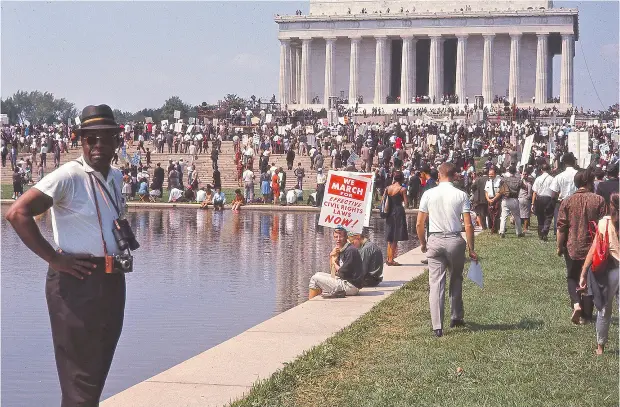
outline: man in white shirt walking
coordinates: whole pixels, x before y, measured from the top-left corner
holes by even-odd
[[[550,170],[550,165],[546,163],[541,166],[542,174],[535,179],[532,189],[533,193],[532,200],[532,210],[536,215],[538,222],[538,238],[544,241],[547,241],[549,231],[555,208],[555,200],[553,197],[553,192],[550,187],[554,179],[554,177],[549,174]]]
[[[417,234],[421,244],[422,253],[427,253],[429,270],[429,301],[433,333],[438,337],[443,336],[443,324],[445,292],[446,269],[450,268],[450,292],[451,320],[450,327],[458,327],[464,325],[463,319],[464,315],[462,292],[463,271],[465,262],[465,249],[468,248],[469,257],[477,262],[477,255],[474,250],[474,232],[470,210],[470,200],[466,193],[458,189],[452,184],[457,168],[451,163],[444,163],[439,168],[439,185],[425,192],[422,197],[416,224]],[[467,242],[461,235],[461,215],[465,226]],[[428,247],[426,238],[425,223],[428,217],[429,223],[429,232]]]
[[[244,181],[246,203],[252,203],[254,199],[254,182],[255,176],[253,172],[249,167],[242,174],[243,183]]]

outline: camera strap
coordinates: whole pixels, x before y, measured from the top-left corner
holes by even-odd
[[[90,180],[90,182],[93,193],[96,209],[101,236],[103,246],[104,254],[106,257],[108,255],[107,246],[105,242],[103,231],[102,222],[100,211],[98,203],[97,192],[96,192],[93,180],[94,175],[92,173],[88,173]]]
[[[123,217],[119,207],[116,197],[116,191],[114,194],[114,198],[107,188],[99,178],[93,176],[92,172],[87,172],[90,178],[93,191],[95,194],[95,190],[92,178],[94,177],[97,182],[99,189],[103,191],[107,196],[110,200],[117,213],[117,217]],[[83,162],[76,160],[74,161],[83,166]],[[107,200],[104,194],[102,193],[103,198]]]

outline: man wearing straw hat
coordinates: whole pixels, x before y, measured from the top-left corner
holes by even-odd
[[[107,264],[107,258],[122,254],[113,231],[116,219],[122,218],[124,207],[121,193],[122,175],[120,171],[111,167],[113,155],[120,142],[119,135],[121,128],[115,121],[111,107],[105,105],[84,107],[81,117],[81,126],[75,133],[82,141],[83,155],[76,160],[70,161],[45,177],[11,206],[6,216],[25,245],[49,265],[45,287],[56,361],[62,396],[62,407],[98,406],[100,398],[122,328],[125,303],[125,275]],[[50,209],[56,249],[42,236],[34,218]]]

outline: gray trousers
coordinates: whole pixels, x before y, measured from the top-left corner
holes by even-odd
[[[428,240],[427,252],[429,271],[429,301],[432,325],[434,330],[443,328],[446,274],[446,269],[450,268],[449,294],[450,296],[451,320],[463,320],[464,313],[462,295],[463,272],[465,261],[466,242],[460,234],[431,234]]]
[[[611,319],[613,312],[612,304],[615,296],[617,303],[618,301],[619,277],[619,268],[615,268],[608,271],[608,294],[604,308],[597,313],[596,328],[597,340],[597,344],[604,345],[607,343],[608,335]]]

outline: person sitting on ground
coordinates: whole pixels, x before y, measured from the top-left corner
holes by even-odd
[[[148,198],[149,193],[148,188],[148,183],[146,179],[147,178],[142,178],[139,185],[138,195],[144,200],[147,198]]]
[[[208,209],[208,205],[213,203],[213,192],[212,188],[210,184],[208,184],[206,188],[206,194],[204,200],[201,201],[201,205],[200,208],[203,209]]]
[[[196,194],[196,202],[201,203],[201,204],[205,201],[206,197],[206,192],[204,187],[198,190]]]
[[[334,230],[333,235],[336,245],[329,255],[332,273],[318,272],[311,277],[309,284],[309,299],[321,294],[327,298],[341,298],[347,296],[359,295],[359,291],[363,286],[363,266],[361,256],[358,250],[347,241],[347,230],[339,224]]]
[[[216,186],[214,195],[213,196],[213,202],[214,210],[218,211],[219,210],[223,210],[226,198],[225,199],[225,194],[222,192],[220,187]]]
[[[363,268],[363,287],[375,287],[383,281],[383,267],[384,261],[382,252],[378,245],[371,241],[361,234],[349,232],[349,242],[358,249],[362,260]]]
[[[233,212],[238,212],[240,208],[244,203],[244,198],[242,194],[240,189],[236,189],[235,192],[235,196],[232,202],[231,203],[231,208]]]
[[[180,202],[180,201],[183,196],[183,192],[181,189],[175,188],[170,189],[169,200],[168,202]]]
[[[292,205],[299,201],[303,201],[303,191],[300,189],[296,188],[289,190],[286,194],[286,201],[287,205]]]

